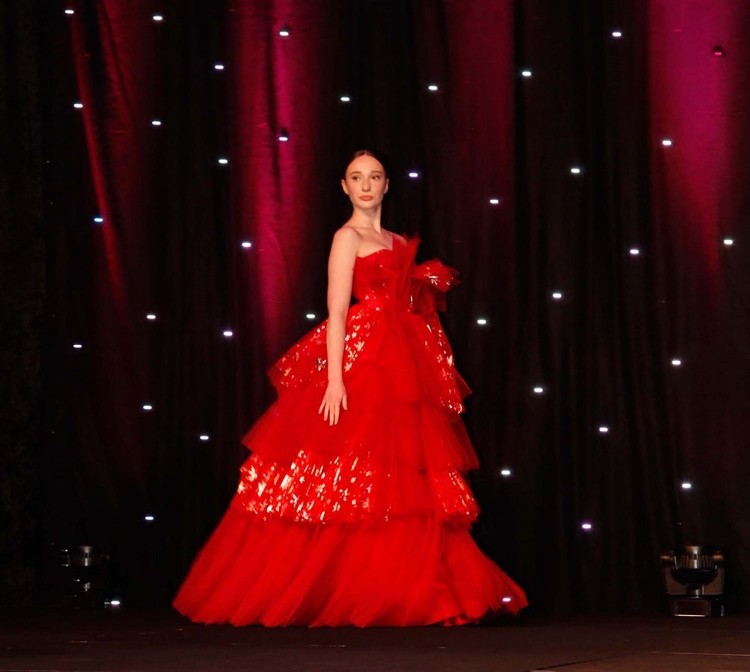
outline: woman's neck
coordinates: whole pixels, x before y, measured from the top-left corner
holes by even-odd
[[[377,212],[363,212],[355,209],[349,221],[357,227],[368,228],[380,234],[382,229],[381,224],[380,209],[379,207]]]

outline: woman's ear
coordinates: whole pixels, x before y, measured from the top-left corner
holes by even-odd
[[[341,179],[341,185],[342,189],[346,195],[349,195],[348,189],[346,185],[346,181],[343,179]]]
[[[386,183],[384,191],[384,193],[387,193],[389,188],[389,179],[386,179]]]

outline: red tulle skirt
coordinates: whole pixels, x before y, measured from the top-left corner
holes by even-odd
[[[427,388],[424,381],[439,381],[440,373],[424,344],[424,320],[413,313],[380,311],[367,326],[367,346],[357,351],[356,365],[344,370],[349,404],[338,425],[331,427],[317,414],[325,387],[325,377],[312,369],[303,381],[295,371],[295,385],[278,384],[280,396],[243,440],[253,453],[241,468],[239,487],[228,511],[200,553],[174,602],[176,609],[193,620],[206,623],[327,626],[401,626],[467,623],[496,612],[516,613],[528,604],[523,591],[473,543],[469,530],[479,511],[463,475],[478,464],[459,414],[446,408],[440,400],[457,397],[455,378],[453,393]],[[319,328],[296,346],[308,362],[325,355],[325,333]],[[349,320],[370,320],[353,312]],[[350,324],[347,333],[357,332]]]

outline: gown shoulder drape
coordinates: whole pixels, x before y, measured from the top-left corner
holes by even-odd
[[[469,530],[479,511],[464,474],[479,465],[459,414],[469,389],[454,367],[453,354],[436,312],[443,307],[444,293],[457,282],[456,272],[436,260],[414,265],[418,240],[395,241],[392,247],[356,259],[353,277],[354,304],[347,314],[343,369],[348,405],[337,425],[329,426],[317,412],[327,383],[326,321],[320,324],[285,353],[268,372],[279,397],[242,439],[251,454],[241,467],[237,491],[225,515],[195,561],[173,603],[176,609],[195,621],[209,623],[328,626],[423,625],[435,623],[453,624],[474,621],[491,612],[518,613],[527,603],[524,592],[473,543]]]

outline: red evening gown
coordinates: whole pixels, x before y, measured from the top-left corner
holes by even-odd
[[[353,281],[354,304],[348,312],[343,369],[349,407],[333,428],[317,413],[327,383],[325,322],[304,336],[268,372],[280,396],[242,440],[252,454],[241,467],[238,489],[221,522],[199,554],[173,603],[176,609],[194,621],[208,623],[327,626],[405,626],[466,623],[490,613],[520,611],[527,603],[524,592],[476,546],[468,532],[479,511],[463,475],[479,465],[459,415],[468,389],[454,367],[452,354],[436,313],[446,292],[455,282],[455,272],[436,260],[415,266],[417,239],[356,259]]]

